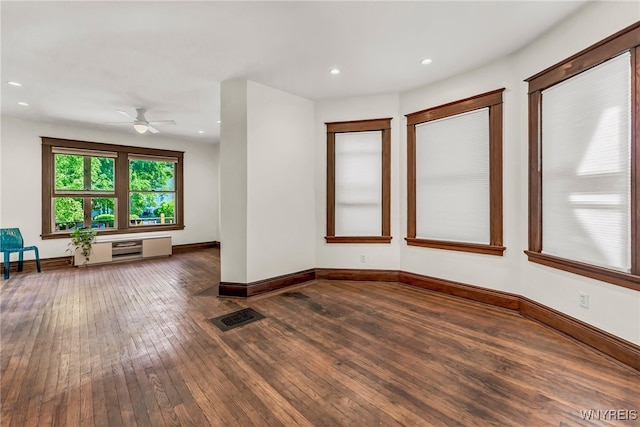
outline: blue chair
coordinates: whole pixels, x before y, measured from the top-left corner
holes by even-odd
[[[2,228],[0,231],[0,252],[4,252],[4,279],[9,279],[10,263],[10,254],[14,252],[19,252],[18,270],[20,273],[23,269],[23,252],[33,250],[35,253],[36,263],[38,274],[41,270],[39,256],[39,249],[35,246],[24,246],[24,242],[21,234],[19,228]]]

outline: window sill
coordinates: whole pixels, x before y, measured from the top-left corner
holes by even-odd
[[[635,275],[580,262],[532,251],[526,250],[524,252],[528,257],[528,261],[558,269],[624,287],[640,291],[640,276]]]
[[[141,233],[174,230],[182,230],[186,227],[180,224],[173,224],[169,225],[149,225],[133,227],[124,229],[103,230],[99,230],[97,236],[105,236],[123,234]],[[71,232],[63,231],[65,232],[59,232],[46,234],[42,234],[41,237],[44,240],[70,238]]]
[[[410,238],[405,238],[407,245],[432,248],[458,251],[484,254],[498,256],[502,256],[506,248],[503,246],[490,245],[470,243],[435,240],[416,238]]]
[[[326,242],[329,243],[353,243],[376,244],[387,244],[391,242],[392,236],[325,236]]]

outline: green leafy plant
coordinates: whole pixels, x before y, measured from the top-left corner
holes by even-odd
[[[75,254],[78,250],[85,259],[82,265],[86,265],[89,260],[93,242],[94,242],[97,231],[90,228],[77,228],[70,234],[71,240],[67,250],[73,258]]]

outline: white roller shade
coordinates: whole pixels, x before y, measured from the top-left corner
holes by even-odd
[[[486,244],[490,244],[490,197],[489,174],[490,169],[489,152],[490,140],[489,117],[489,107],[425,123],[416,126],[416,237],[430,239]]]
[[[335,236],[380,236],[382,232],[382,131],[360,132],[336,133],[335,138]]]
[[[56,154],[72,155],[85,156],[89,156],[109,158],[117,158],[118,154],[117,152],[105,151],[86,149],[82,149],[66,147],[52,147],[52,152]]]
[[[129,154],[128,157],[129,160],[155,161],[164,162],[177,163],[179,158],[173,157],[153,156],[149,155],[133,154]]]
[[[630,215],[631,79],[630,53],[626,53],[571,78],[542,92],[542,252],[552,255],[628,272],[631,266],[630,239]]]

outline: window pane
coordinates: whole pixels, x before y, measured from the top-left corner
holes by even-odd
[[[84,190],[84,157],[77,155],[71,155],[55,154],[55,190]]]
[[[91,214],[92,220],[92,228],[102,229],[107,228],[115,228],[115,198],[92,198],[91,201],[92,210]]]
[[[631,266],[630,237],[630,197],[631,191],[630,158],[631,136],[631,77],[630,54],[625,53],[542,92],[542,216],[543,228],[542,251],[548,254],[628,272]]]
[[[130,195],[130,224],[133,225],[173,224],[177,222],[175,216],[175,193],[152,193],[132,192]]]
[[[339,133],[335,135],[335,236],[377,236],[382,234],[382,131],[358,132]]]
[[[61,154],[55,154],[55,190],[95,190],[114,191],[114,159],[101,157],[75,155]],[[85,161],[89,161],[91,170],[90,183],[90,188],[85,188]]]
[[[430,239],[488,244],[490,240],[489,130],[489,108],[484,108],[479,110],[421,124],[416,126],[416,237]]]
[[[115,191],[114,178],[114,165],[115,163],[113,158],[91,157],[91,190]]]
[[[54,230],[59,231],[68,230],[83,226],[84,215],[83,206],[83,198],[59,197],[61,198],[54,198]]]
[[[130,190],[145,191],[174,191],[174,163],[165,161],[141,160],[130,160],[129,174],[130,178]]]

